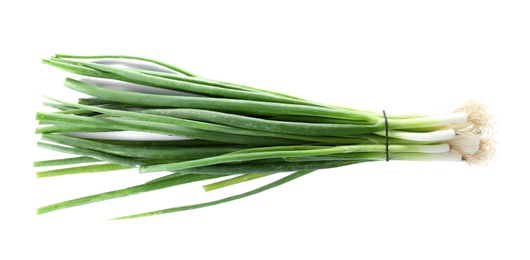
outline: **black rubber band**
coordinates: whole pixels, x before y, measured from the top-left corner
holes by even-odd
[[[389,140],[388,131],[389,133],[388,121],[385,110],[382,111],[384,116],[385,122],[385,135],[386,141],[385,145],[386,151],[386,160],[388,163],[389,159]]]

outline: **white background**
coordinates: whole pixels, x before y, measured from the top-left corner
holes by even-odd
[[[530,11],[526,1],[290,1],[254,3],[249,2],[162,1],[82,1],[21,1],[1,4],[2,100],[2,142],[0,259],[214,259],[300,259],[304,258],[337,259],[530,259],[530,180],[528,168],[528,96],[530,60]],[[111,217],[217,199],[272,181],[266,178],[232,188],[206,193],[196,184],[35,216],[36,208],[53,202],[137,184],[154,176],[140,176],[134,170],[35,180],[32,160],[48,159],[59,155],[36,148],[34,113],[41,108],[44,94],[73,101],[79,95],[61,86],[66,73],[41,64],[39,60],[55,53],[80,54],[123,54],[149,57],[175,64],[205,77],[256,86],[333,104],[393,112],[427,112],[450,111],[469,99],[483,99],[497,119],[498,155],[488,166],[469,166],[464,163],[411,163],[405,162],[373,163],[317,172],[267,192],[236,202],[198,210],[125,221],[107,221]]]

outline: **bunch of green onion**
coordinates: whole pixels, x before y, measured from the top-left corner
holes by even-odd
[[[34,167],[59,166],[63,168],[37,172],[37,178],[137,168],[140,173],[169,172],[166,176],[131,187],[61,202],[39,208],[39,214],[75,206],[211,179],[222,178],[202,187],[208,191],[283,172],[293,172],[287,176],[248,192],[210,202],[165,209],[118,218],[133,218],[201,208],[239,199],[273,188],[317,170],[340,167],[359,163],[384,160],[485,162],[491,155],[489,140],[485,135],[489,126],[489,117],[482,103],[475,101],[469,102],[454,112],[441,115],[388,115],[381,111],[368,111],[334,106],[310,101],[287,95],[242,85],[206,79],[171,65],[151,59],[128,56],[87,56],[55,55],[43,63],[69,72],[84,76],[125,82],[179,92],[150,93],[101,87],[93,84],[94,80],[78,81],[67,77],[63,86],[90,96],[73,103],[50,98],[43,104],[58,111],[52,112],[38,112],[36,117],[40,125],[35,132],[42,135],[40,147],[72,155],[68,158],[34,162]],[[129,64],[131,59],[149,65],[141,68],[117,66],[114,63]],[[131,139],[138,132],[144,133]]]

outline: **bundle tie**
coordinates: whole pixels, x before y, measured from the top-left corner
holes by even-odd
[[[386,160],[388,163],[389,159],[389,138],[388,134],[389,132],[388,121],[385,110],[381,111],[383,112],[385,123],[385,137],[386,143],[385,141],[386,156]]]

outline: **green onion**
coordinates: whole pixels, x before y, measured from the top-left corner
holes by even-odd
[[[187,175],[177,178],[173,178],[163,181],[151,183],[143,184],[123,189],[88,196],[70,200],[42,207],[37,210],[37,214],[41,214],[61,209],[93,203],[111,199],[123,197],[132,195],[161,189],[183,184],[199,181],[210,179],[219,177],[212,175]]]
[[[206,185],[202,186],[205,191],[210,191],[233,185],[244,182],[267,176],[269,175],[267,174],[246,174],[239,176],[229,179],[213,183]]]
[[[75,174],[85,173],[100,172],[113,171],[127,169],[131,167],[115,164],[108,163],[106,164],[101,164],[86,166],[74,167],[45,171],[37,172],[36,174],[37,178],[50,177],[55,176]]]
[[[38,142],[37,145],[39,147],[60,152],[77,155],[80,155],[88,157],[121,165],[126,166],[133,167],[137,167],[142,164],[139,161],[129,158],[117,156],[112,155],[91,150],[75,148],[71,147],[60,146],[46,143]]]
[[[127,219],[134,218],[143,217],[161,214],[165,214],[174,212],[183,211],[201,208],[212,206],[227,202],[236,200],[253,195],[271,189],[305,175],[311,173],[311,171],[299,171],[285,177],[269,184],[247,192],[222,199],[214,201],[203,203],[185,206],[171,208],[149,212],[127,216],[115,218],[112,220]]]
[[[55,54],[55,57],[60,58],[68,58],[87,59],[91,59],[112,58],[117,58],[128,59],[145,61],[157,64],[174,71],[189,76],[195,76],[195,75],[189,72],[175,66],[162,62],[151,59],[133,56],[119,55],[110,55],[88,56],[79,56],[73,55],[59,54]]]
[[[98,162],[99,160],[93,158],[87,157],[74,157],[72,158],[59,159],[53,160],[37,161],[33,163],[34,168],[35,167],[54,166],[59,166],[71,164],[87,163],[94,162]]]
[[[57,54],[43,63],[77,75],[127,82],[162,89],[176,90],[183,94],[152,94],[105,88],[67,77],[63,86],[89,96],[70,102],[51,98],[43,105],[56,109],[56,112],[37,112],[38,127],[35,132],[42,137],[37,146],[78,157],[33,162],[35,167],[71,166],[37,171],[37,178],[133,169],[140,173],[165,172],[169,173],[136,186],[65,201],[42,207],[37,210],[39,214],[62,209],[220,177],[227,179],[201,186],[207,191],[223,188],[282,172],[295,172],[274,182],[244,193],[213,201],[137,214],[114,219],[134,218],[207,207],[247,197],[276,187],[314,171],[349,166],[354,164],[388,160],[427,161],[444,161],[482,163],[491,158],[492,148],[487,134],[492,125],[482,103],[473,100],[451,113],[436,115],[399,115],[327,105],[284,94],[243,85],[203,78],[171,64],[151,59],[133,56],[113,55],[84,56]],[[160,67],[156,70],[117,67],[96,62],[101,59],[112,59],[119,63],[126,59]]]
[[[130,146],[110,144],[101,143],[96,141],[86,140],[78,138],[60,135],[52,135],[46,134],[42,136],[42,140],[44,140],[79,148],[102,152],[108,154],[134,158],[150,158],[154,159],[167,158],[199,158],[201,157],[218,155],[235,151],[241,150],[241,148],[236,146],[196,147],[146,147]]]

